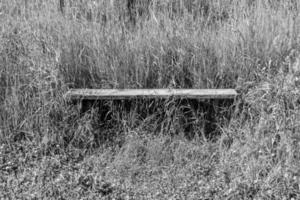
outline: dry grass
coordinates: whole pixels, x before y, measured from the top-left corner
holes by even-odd
[[[58,10],[58,1],[39,2],[28,0],[27,9],[24,2],[3,0],[0,5],[0,198],[7,199],[100,199],[201,199],[300,199],[300,193],[300,127],[299,93],[300,73],[299,6],[296,1],[250,1],[246,0],[180,1],[156,1],[151,5],[142,8],[146,14],[137,17],[135,26],[131,24],[123,1],[115,0],[113,4],[99,0],[97,5],[90,2],[80,6],[79,1],[66,9],[64,17]],[[113,120],[108,124],[109,129],[94,129],[97,110],[81,117],[78,108],[67,103],[63,95],[68,89],[81,87],[106,88],[236,88],[240,94],[231,122],[221,127],[222,134],[216,142],[207,141],[201,137],[200,130],[195,128],[196,137],[190,142],[180,134],[180,109],[170,103],[165,117],[160,121],[150,116],[145,120],[140,120],[137,112],[132,112],[120,118],[122,112],[112,110]],[[114,139],[94,149],[98,135],[112,135]]]

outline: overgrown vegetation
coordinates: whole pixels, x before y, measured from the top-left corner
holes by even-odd
[[[0,199],[40,199],[44,198],[59,199],[233,199],[300,199],[300,112],[299,108],[300,86],[300,27],[299,6],[297,1],[228,0],[196,1],[180,0],[150,1],[146,4],[136,2],[130,14],[125,0],[105,1],[72,1],[60,9],[59,1],[1,0],[0,5]],[[200,128],[194,130],[196,135],[191,141],[182,136],[178,121],[181,108],[168,104],[169,111],[160,122],[152,116],[140,121],[138,113],[133,111],[120,118],[122,112],[112,110],[115,122],[110,124],[109,133],[104,133],[102,129],[95,129],[96,109],[84,116],[80,115],[79,108],[68,103],[64,96],[68,88],[236,88],[239,92],[235,111],[230,122],[221,126],[222,134],[217,141],[211,142],[202,137]],[[115,138],[94,148],[102,134],[112,134]]]

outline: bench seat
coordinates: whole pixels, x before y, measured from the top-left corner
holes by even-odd
[[[237,96],[237,92],[233,89],[71,89],[66,95],[68,99],[75,100],[105,100],[114,99],[118,100],[127,99],[142,98],[153,99],[157,98],[162,99],[167,99],[171,97],[179,98],[194,99],[205,99],[203,100],[212,99],[233,99]]]

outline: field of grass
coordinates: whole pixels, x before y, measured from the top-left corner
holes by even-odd
[[[300,33],[300,3],[292,0],[265,1],[261,0],[153,0],[151,5],[140,4],[134,21],[127,12],[125,0],[72,1],[72,5],[66,4],[62,14],[58,0],[41,1],[33,0],[0,0],[0,199],[181,199],[218,199],[222,200],[257,199],[300,200]],[[240,93],[230,122],[220,124],[221,135],[215,141],[205,140],[200,129],[194,128],[195,136],[191,141],[184,137],[180,125],[180,108],[167,101],[168,110],[162,121],[150,116],[142,120],[135,111],[125,114],[117,110],[110,110],[115,120],[107,122],[109,128],[95,128],[97,110],[93,110],[85,115],[80,115],[79,108],[69,103],[63,94],[71,88],[234,88]]]

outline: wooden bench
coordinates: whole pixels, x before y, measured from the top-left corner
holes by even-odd
[[[197,99],[201,100],[206,99],[233,99],[237,96],[237,92],[233,89],[71,89],[66,95],[68,99],[75,100],[94,100],[123,99],[145,98],[156,99],[154,98],[163,99],[167,99],[172,97],[176,98]]]
[[[193,107],[200,108],[206,113],[205,120],[205,135],[208,135],[215,130],[217,126],[215,117],[217,112],[219,112],[215,110],[215,105],[221,105],[226,107],[232,105],[235,100],[237,93],[234,89],[72,89],[66,93],[67,99],[81,104],[81,112],[84,113],[97,104],[97,103],[105,101],[122,102],[132,102],[137,101],[141,102],[158,101],[157,105],[163,106],[164,111],[168,108],[164,108],[164,101],[172,100],[179,101],[178,105],[184,102],[188,104],[193,104],[192,108]],[[102,108],[101,109],[101,114],[107,113],[109,109]],[[224,115],[230,116],[230,114],[224,114],[224,112],[220,112]],[[147,106],[141,109],[142,113],[144,110]],[[130,108],[126,110],[131,110],[131,106],[127,106]],[[126,104],[123,104],[123,107],[126,107]],[[226,113],[230,113],[228,110]],[[136,105],[141,105],[137,103]]]

